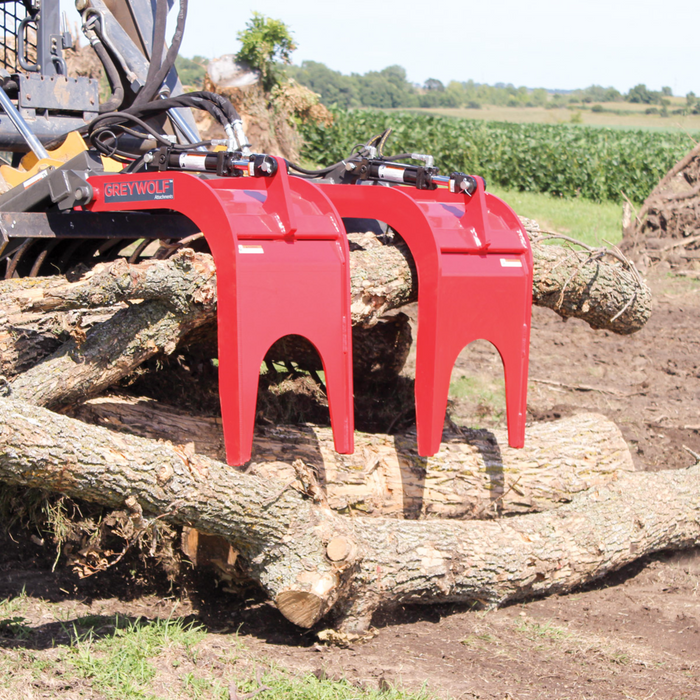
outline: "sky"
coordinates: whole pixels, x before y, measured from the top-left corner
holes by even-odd
[[[180,54],[187,57],[198,55],[211,58],[238,51],[237,35],[255,11],[287,23],[299,48],[291,55],[294,64],[313,59],[343,73],[363,73],[397,64],[406,68],[408,80],[420,84],[433,77],[446,84],[453,80],[494,84],[499,82],[551,89],[574,89],[596,84],[624,91],[642,82],[655,91],[670,85],[674,95],[700,94],[700,2],[696,0],[575,0],[375,0],[189,0],[187,26]],[[77,16],[70,0],[62,0],[71,10],[69,20]]]

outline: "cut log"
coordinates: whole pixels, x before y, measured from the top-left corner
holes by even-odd
[[[57,284],[55,280],[29,285],[22,281],[13,289],[14,279],[4,283],[2,290],[6,308],[13,310],[0,320],[0,363],[4,374],[12,376],[29,361],[26,353],[54,347],[57,327],[66,328],[66,319],[50,316],[58,311],[93,308],[137,300],[141,302],[119,310],[112,318],[86,332],[68,322],[72,337],[42,362],[13,381],[14,396],[56,409],[95,395],[133,371],[142,362],[160,352],[170,353],[194,329],[216,320],[216,288],[212,257],[185,249],[167,261],[150,261],[132,266],[123,261],[98,267],[80,282]],[[534,303],[550,307],[564,317],[576,316],[585,319],[595,328],[606,328],[618,333],[631,333],[643,326],[652,308],[649,290],[632,272],[616,264],[597,259],[585,262],[576,254],[555,246],[532,244],[535,257]],[[417,299],[417,283],[407,250],[401,245],[381,245],[373,235],[365,235],[355,240],[351,255],[353,325],[357,328],[376,326],[384,313]],[[398,343],[396,357],[406,357],[407,342]],[[403,363],[397,360],[383,363],[398,371]],[[35,315],[39,312],[50,314],[46,323]],[[368,356],[367,363],[370,368],[375,361]],[[406,334],[394,334],[405,340]]]
[[[213,268],[208,256],[184,250],[168,260],[155,260],[133,265],[120,261],[107,265],[99,265],[80,282],[59,284],[55,279],[36,286],[13,280],[3,283],[6,302],[31,312],[101,307],[129,300],[160,300],[183,312],[201,297],[215,295]],[[619,264],[602,259],[594,259],[585,263],[568,248],[536,242],[533,246],[534,264],[533,303],[551,308],[566,317],[575,316],[587,320],[595,327],[625,334],[641,329],[650,314],[650,292],[646,285],[639,286],[636,277]],[[387,312],[417,300],[417,278],[407,249],[403,244],[383,245],[372,233],[359,236],[352,235],[351,270],[352,321],[354,326],[372,326]],[[618,319],[612,320],[630,301],[629,306]],[[20,282],[11,297],[14,282]]]
[[[16,279],[8,281],[0,281],[0,375],[9,378],[27,369],[58,348],[68,337],[62,313],[51,314],[38,310],[27,310],[23,295],[29,293],[40,294],[40,290],[46,290],[52,287],[63,286],[67,283],[63,277]]]
[[[346,631],[364,631],[378,606],[420,603],[477,601],[487,606],[551,591],[566,591],[657,550],[694,546],[700,543],[700,464],[686,470],[649,473],[622,473],[616,482],[587,491],[556,510],[492,521],[416,520],[339,516],[285,483],[236,471],[211,459],[156,442],[95,427],[16,400],[0,399],[0,478],[8,483],[35,486],[114,507],[130,507],[206,533],[224,536],[245,559],[250,572],[289,620],[302,627],[311,627],[334,608]]]
[[[247,472],[304,488],[294,463],[302,462],[318,480],[330,507],[338,513],[405,518],[480,518],[548,510],[571,500],[577,494],[618,479],[621,472],[634,470],[631,454],[617,426],[602,415],[588,413],[528,427],[525,449],[512,449],[507,444],[507,432],[502,430],[463,430],[447,426],[439,453],[425,459],[417,455],[415,434],[393,436],[356,433],[354,455],[341,455],[335,452],[330,428],[285,426],[258,430]],[[177,445],[190,444],[193,450],[214,459],[226,460],[220,418],[194,417],[150,400],[109,397],[91,400],[72,410],[71,415],[87,422],[152,439],[169,441]]]

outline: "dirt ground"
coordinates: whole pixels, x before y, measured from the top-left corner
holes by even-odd
[[[80,581],[64,568],[51,573],[55,552],[13,531],[14,540],[5,536],[0,551],[0,600],[25,592],[24,623],[32,629],[25,639],[9,638],[0,627],[0,652],[25,648],[49,658],[53,648],[68,643],[65,622],[89,615],[145,616],[192,615],[209,629],[208,643],[219,649],[244,647],[249,655],[297,671],[351,682],[370,689],[398,686],[416,690],[424,687],[439,697],[523,700],[530,698],[569,699],[700,700],[700,549],[648,557],[582,590],[485,612],[457,606],[410,607],[375,619],[376,635],[365,643],[343,648],[321,644],[313,631],[299,631],[260,598],[226,595],[201,578],[183,595],[162,593],[165,584],[132,580],[125,571],[116,570]],[[655,312],[646,328],[634,336],[620,337],[591,329],[575,319],[564,322],[548,310],[534,308],[531,349],[529,411],[531,420],[547,420],[581,411],[598,410],[617,422],[631,447],[638,470],[688,467],[696,461],[690,451],[700,453],[700,281],[672,277],[667,269],[657,268],[650,279],[655,295]],[[463,353],[454,374],[453,420],[483,427],[503,423],[501,365],[494,351],[484,343]],[[62,697],[59,686],[36,680],[35,697]]]

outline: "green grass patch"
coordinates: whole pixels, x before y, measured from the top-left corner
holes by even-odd
[[[505,402],[505,381],[477,375],[462,375],[453,379],[450,385],[450,397],[460,399],[470,399],[491,405]]]
[[[344,681],[320,679],[313,675],[297,676],[272,663],[246,658],[245,650],[236,635],[212,635],[205,628],[184,619],[137,619],[108,615],[87,615],[67,622],[62,614],[57,619],[63,632],[51,645],[31,650],[41,632],[35,621],[24,617],[27,597],[0,601],[0,636],[18,646],[8,648],[0,658],[0,679],[9,694],[22,696],[27,683],[36,683],[40,687],[63,687],[86,697],[98,696],[107,700],[158,700],[165,697],[199,700],[230,700],[234,690],[240,698],[252,693],[261,700],[427,700],[435,698],[425,690],[411,693],[387,686],[381,691],[364,690]]]
[[[273,673],[262,676],[261,683],[271,689],[257,696],[262,700],[268,699],[273,700],[430,700],[435,697],[423,690],[416,693],[408,693],[392,687],[387,688],[381,691],[367,691],[361,690],[346,681],[338,681],[320,680],[311,674],[301,677],[293,677],[284,673]],[[241,684],[240,690],[244,693],[251,692],[258,688],[257,682],[249,680]]]
[[[99,688],[105,697],[126,700],[156,697],[148,691],[148,686],[155,676],[157,671],[152,661],[167,648],[173,648],[187,656],[192,654],[193,647],[205,637],[205,630],[181,620],[129,621],[122,622],[116,617],[116,627],[111,634],[97,640],[95,631],[100,629],[105,622],[91,615],[73,626],[75,640],[66,659],[67,664],[77,676],[91,681],[92,685]]]
[[[569,630],[548,622],[541,623],[522,620],[516,626],[517,631],[529,639],[534,641],[538,639],[545,639],[556,642],[571,638],[572,634]]]
[[[598,203],[580,198],[565,198],[543,193],[523,192],[488,185],[488,191],[501,198],[519,215],[537,220],[542,230],[550,230],[565,234],[592,246],[604,246],[604,239],[616,245],[622,238],[622,205],[611,202]]]
[[[463,405],[453,418],[458,424],[463,423],[459,416],[463,414],[469,415],[469,427],[476,429],[491,427],[498,424],[504,419],[506,414],[505,397],[505,383],[502,373],[502,368],[499,366],[493,375],[471,374],[453,376],[450,386],[449,398],[465,403],[467,408]]]

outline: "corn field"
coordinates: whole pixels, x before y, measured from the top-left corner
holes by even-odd
[[[490,182],[513,190],[540,192],[566,197],[581,197],[595,201],[621,201],[624,195],[637,202],[642,202],[669,168],[693,146],[690,138],[683,133],[586,127],[561,124],[523,124],[479,121],[410,113],[389,113],[378,110],[347,110],[334,109],[334,123],[330,126],[307,123],[300,126],[304,142],[303,156],[324,166],[348,156],[353,147],[391,127],[393,131],[385,149],[386,155],[408,152],[432,153],[442,174],[458,171],[480,175]]]

